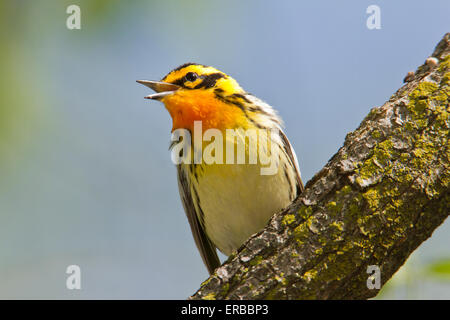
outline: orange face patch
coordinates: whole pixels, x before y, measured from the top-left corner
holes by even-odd
[[[172,131],[181,128],[187,129],[193,131],[194,121],[202,121],[203,130],[214,128],[222,131],[239,127],[247,128],[247,120],[243,111],[239,108],[219,100],[215,95],[213,90],[204,90],[200,89],[196,90],[180,89],[173,94],[163,98],[162,100],[170,114],[173,120],[173,124]]]
[[[248,120],[245,115],[244,111],[238,106],[226,102],[218,96],[218,92],[223,97],[229,96],[238,93],[244,93],[244,91],[234,79],[227,75],[212,67],[201,65],[188,63],[175,69],[162,79],[162,82],[167,82],[180,86],[180,89],[160,99],[165,105],[173,120],[173,126],[172,131],[180,128],[188,129],[192,132],[194,125],[194,121],[202,121],[202,125],[203,131],[212,128],[221,130],[232,129],[239,127],[247,128]]]

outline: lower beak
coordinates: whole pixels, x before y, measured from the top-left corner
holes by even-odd
[[[141,80],[137,80],[137,82],[146,86],[157,92],[157,93],[150,95],[149,95],[144,98],[149,99],[159,100],[162,98],[173,93],[178,90],[180,86],[169,83],[156,81]]]

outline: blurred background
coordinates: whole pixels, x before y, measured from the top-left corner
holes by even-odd
[[[192,294],[208,275],[195,246],[178,194],[175,170],[168,149],[172,121],[162,104],[142,99],[151,91],[134,81],[138,79],[159,79],[176,66],[191,61],[214,66],[237,79],[245,89],[276,107],[285,121],[286,132],[297,152],[304,182],[308,181],[341,146],[347,133],[355,129],[372,107],[382,105],[402,84],[403,76],[423,63],[449,28],[450,5],[449,1],[268,1],[60,1],[52,0],[25,1],[1,0],[0,8],[0,178],[0,298],[85,299],[183,299]],[[380,294],[379,298],[450,299],[450,221],[446,221],[411,257]],[[82,290],[66,289],[66,267],[73,264],[81,266]],[[68,30],[66,8],[73,3],[81,7],[81,30]],[[368,30],[366,8],[374,3],[381,8],[381,30]]]

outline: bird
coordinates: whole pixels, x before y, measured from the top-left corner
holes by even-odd
[[[228,256],[240,248],[250,236],[264,229],[272,216],[293,202],[304,190],[296,154],[283,130],[283,122],[273,107],[242,88],[235,79],[213,67],[195,63],[186,63],[170,71],[161,81],[136,80],[156,92],[144,98],[162,102],[172,118],[172,133],[178,130],[186,130],[192,137],[184,141],[188,151],[183,155],[187,161],[176,163],[178,184],[180,196],[195,242],[207,270],[211,274],[221,265],[216,249]],[[224,140],[234,151],[239,143],[253,143],[263,149],[245,146],[245,161],[207,163],[202,157],[198,162],[192,161],[198,147],[191,141],[198,122],[202,123],[200,135],[211,129],[225,135]],[[248,160],[262,149],[272,156],[276,164],[276,169],[269,174],[262,174],[262,170],[268,166],[260,160],[252,163]],[[272,132],[266,135],[258,132],[257,136],[246,133],[253,130],[259,132]],[[227,134],[231,129],[238,133],[232,138]],[[228,149],[224,148],[215,150],[216,155]],[[206,141],[201,141],[200,148],[204,147]],[[172,141],[171,149],[176,141]]]

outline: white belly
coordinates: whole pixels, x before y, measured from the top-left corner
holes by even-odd
[[[198,181],[191,181],[197,191],[203,213],[204,227],[208,236],[219,250],[228,256],[234,250],[241,246],[248,237],[264,228],[272,215],[289,205],[295,196],[290,188],[282,164],[275,175],[261,175],[259,165],[235,164],[233,165],[204,165],[204,172],[198,176]]]

